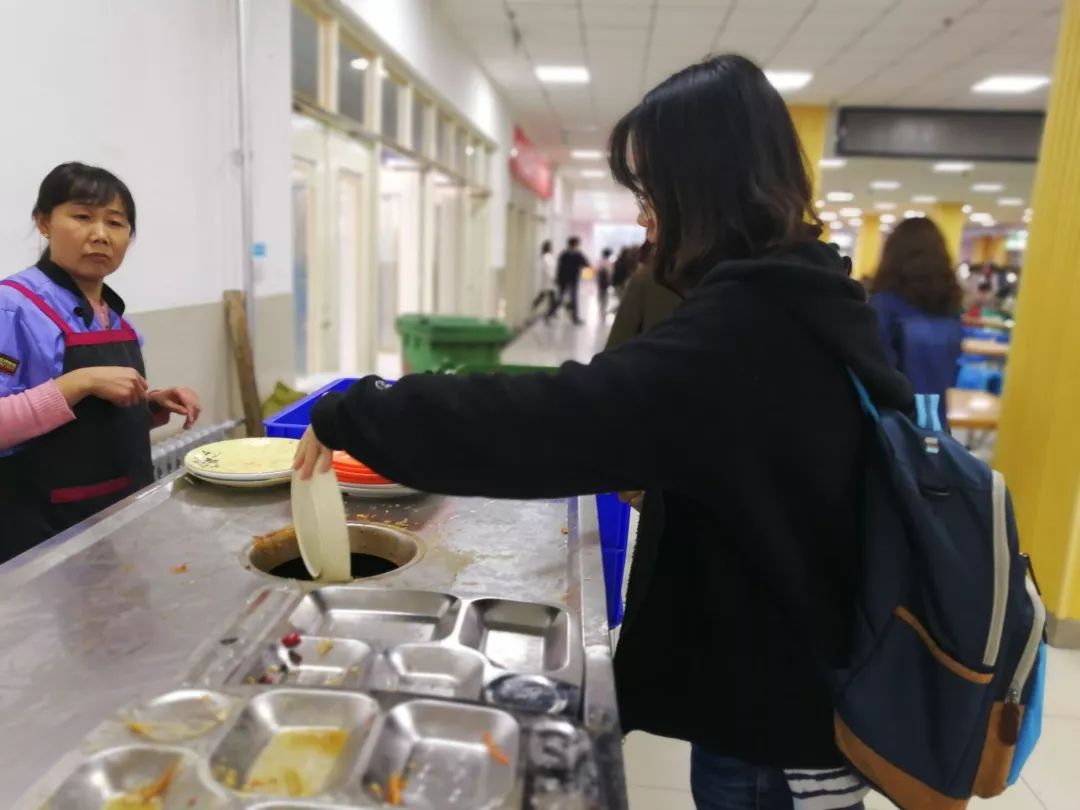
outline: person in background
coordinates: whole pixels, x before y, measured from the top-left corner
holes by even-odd
[[[822,243],[806,161],[786,104],[760,68],[741,56],[722,54],[668,77],[615,125],[608,158],[616,180],[638,196],[656,277],[687,297],[669,318],[584,365],[568,361],[554,374],[409,375],[390,386],[373,376],[318,401],[294,462],[302,477],[331,467],[332,449],[343,449],[389,478],[422,491],[503,498],[550,498],[635,489],[647,493],[614,667],[622,726],[691,742],[691,787],[699,810],[809,810],[859,807],[868,788],[847,768],[835,741],[833,696],[821,670],[848,667],[863,544],[860,509],[869,431],[850,373],[858,375],[876,406],[909,410],[914,402],[909,382],[887,362],[873,310],[836,251]]]
[[[606,317],[608,310],[608,305],[609,291],[612,284],[612,266],[611,257],[613,253],[612,248],[604,248],[601,254],[601,258],[597,266],[597,279],[600,313],[602,319]]]
[[[9,559],[153,482],[149,430],[166,423],[172,413],[183,415],[187,429],[200,415],[199,397],[186,387],[152,391],[146,381],[139,334],[123,317],[125,302],[104,281],[120,267],[136,228],[136,207],[128,187],[109,171],[79,163],[64,163],[44,178],[32,214],[36,227],[49,244],[35,265],[0,282],[0,519],[4,528],[0,542],[0,561]]]
[[[536,310],[543,304],[550,306],[555,297],[556,281],[556,264],[551,240],[544,240],[541,245],[540,252],[537,263],[536,274],[538,289],[538,293],[532,304],[532,312]]]
[[[626,283],[606,345],[605,350],[617,348],[635,336],[645,332],[668,318],[682,302],[682,296],[657,281],[648,262],[652,247],[647,242],[632,254],[642,261]]]
[[[898,224],[885,242],[880,263],[871,285],[870,303],[878,313],[881,338],[890,362],[908,378],[917,393],[938,395],[941,424],[946,425],[946,391],[955,385],[962,341],[961,322],[962,290],[952,267],[947,246],[938,227],[929,218],[911,218]]]
[[[580,249],[580,238],[572,235],[568,240],[566,249],[559,255],[556,272],[557,292],[553,298],[546,317],[548,323],[561,306],[565,303],[571,315],[574,325],[584,324],[579,316],[578,301],[579,284],[582,270],[591,264]]]

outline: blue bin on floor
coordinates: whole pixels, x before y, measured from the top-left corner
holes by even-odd
[[[613,493],[597,494],[596,499],[606,589],[609,626],[613,628],[619,625],[623,616],[622,587],[628,541],[631,507],[620,500],[617,494]]]
[[[333,382],[321,388],[263,421],[267,437],[275,437],[300,439],[311,422],[311,412],[316,402],[328,393],[342,393],[358,380],[354,378],[344,378]]]
[[[609,628],[615,628],[621,623],[623,616],[622,587],[626,553],[626,549],[602,549],[602,555]]]

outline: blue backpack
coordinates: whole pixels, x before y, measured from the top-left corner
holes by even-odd
[[[1003,478],[940,429],[936,397],[917,397],[919,425],[898,411],[877,410],[861,382],[851,374],[865,411],[872,423],[863,493],[863,561],[849,668],[830,672],[835,692],[835,736],[842,754],[865,778],[902,808],[961,810],[972,796],[995,797],[1016,781],[1040,734],[1046,663],[1045,612],[1025,556],[1020,553],[1011,502]]]

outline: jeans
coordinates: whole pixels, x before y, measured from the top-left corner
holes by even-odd
[[[793,810],[793,800],[783,771],[779,769],[755,766],[734,758],[713,754],[697,746],[693,746],[691,756],[691,789],[697,810]],[[862,809],[863,804],[857,803],[850,810]]]

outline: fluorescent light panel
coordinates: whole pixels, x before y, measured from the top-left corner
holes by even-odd
[[[840,208],[839,215],[844,218],[859,217],[862,215],[862,209],[857,207]]]
[[[969,162],[955,161],[943,161],[934,164],[933,171],[940,173],[964,173],[974,169],[974,164]]]
[[[1024,200],[1016,197],[1004,197],[998,199],[998,205],[1005,207],[1020,207],[1024,205]]]
[[[880,217],[880,223],[888,225],[896,222],[897,217],[893,214],[882,214]]]
[[[605,153],[601,150],[587,149],[573,149],[571,152],[571,157],[576,160],[598,160],[603,159]]]
[[[811,81],[813,74],[809,72],[801,71],[771,70],[766,70],[765,73],[767,78],[777,91],[797,90],[803,88]]]
[[[881,211],[891,211],[896,208],[896,204],[891,202],[878,202],[874,204],[874,209]]]
[[[976,183],[971,186],[971,190],[975,192],[986,193],[993,193],[1002,191],[1005,186],[1001,183],[988,183]]]
[[[916,195],[911,198],[911,202],[918,204],[932,204],[937,202],[937,197],[930,195]]]
[[[874,190],[895,190],[900,188],[900,182],[895,180],[875,180],[870,182],[870,188]]]
[[[822,211],[818,216],[822,221],[829,222],[833,222],[837,220],[838,216],[835,212],[829,211]]]
[[[854,199],[854,193],[843,191],[833,191],[826,194],[826,199],[831,202],[849,202]]]
[[[840,158],[824,158],[819,161],[819,167],[822,169],[836,169],[845,167],[847,160]]]
[[[1042,88],[1050,83],[1050,78],[1042,75],[993,75],[973,85],[972,90],[977,93],[1006,94],[1023,94]]]
[[[572,66],[540,65],[535,68],[535,75],[541,82],[552,84],[584,84],[590,82],[590,75],[588,69],[583,66]]]
[[[359,71],[365,71],[370,65],[370,60],[364,57],[358,57],[351,60],[349,64],[352,69]]]
[[[606,171],[593,169],[595,170],[584,170],[580,173],[583,178],[598,179],[608,176]]]

